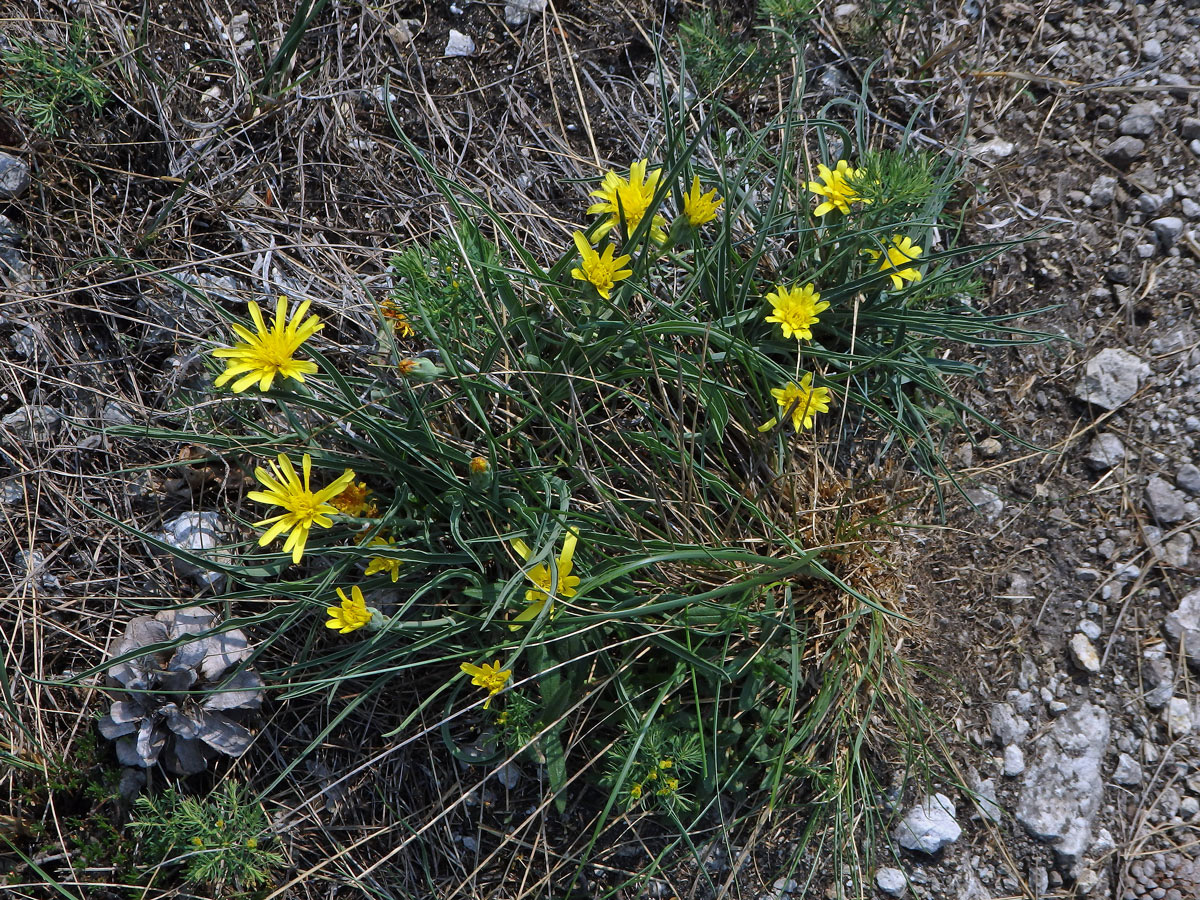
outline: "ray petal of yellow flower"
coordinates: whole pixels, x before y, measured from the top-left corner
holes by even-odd
[[[291,552],[294,564],[300,562],[309,532],[313,526],[330,527],[333,523],[329,515],[339,513],[328,501],[342,492],[354,479],[353,471],[348,469],[327,487],[315,493],[310,490],[311,468],[311,457],[305,453],[302,459],[303,480],[301,480],[287,455],[279,454],[276,462],[268,461],[269,471],[260,467],[255,470],[255,477],[267,490],[247,492],[248,499],[284,508],[285,512],[254,523],[256,527],[271,526],[259,539],[259,546],[265,546],[285,531],[291,532],[283,548],[285,552]]]
[[[784,339],[793,336],[798,340],[812,340],[811,326],[819,321],[818,314],[829,308],[830,304],[826,301],[820,301],[820,293],[815,290],[815,285],[811,283],[802,287],[791,287],[777,286],[775,291],[767,293],[766,298],[773,308],[772,313],[764,321],[781,324]]]
[[[869,257],[874,261],[879,262],[878,271],[888,273],[895,290],[902,290],[905,286],[905,282],[916,282],[922,280],[922,273],[917,269],[907,264],[917,259],[923,252],[923,248],[913,242],[909,237],[901,235],[893,235],[888,243],[884,245],[884,251],[865,247],[861,252]]]
[[[864,176],[864,170],[852,168],[846,160],[840,160],[833,170],[823,164],[818,164],[818,181],[809,181],[807,190],[827,199],[814,210],[814,216],[821,217],[836,209],[844,215],[850,213],[850,204],[856,202],[867,203],[872,202],[860,195],[856,187],[856,182]]]
[[[511,670],[500,668],[500,659],[492,663],[485,663],[481,666],[463,662],[460,666],[461,671],[471,676],[471,684],[488,691],[488,695],[482,707],[487,710],[493,697],[503,691],[511,676]]]
[[[590,194],[599,200],[587,209],[588,214],[598,214],[607,216],[596,233],[597,240],[603,237],[624,219],[627,236],[632,236],[648,212],[661,178],[662,170],[658,168],[647,174],[648,160],[643,159],[631,164],[629,178],[625,179],[611,171],[606,173],[599,187]],[[666,242],[666,219],[656,212],[653,217],[650,231],[652,239],[659,243]]]
[[[305,374],[315,374],[319,369],[313,361],[293,359],[295,354],[306,340],[323,327],[316,315],[307,316],[312,301],[304,301],[296,308],[289,322],[287,315],[288,298],[280,296],[277,301],[273,326],[268,327],[256,302],[250,301],[247,306],[256,331],[251,331],[240,325],[232,325],[232,331],[242,341],[229,348],[219,348],[212,351],[214,357],[227,360],[225,369],[216,379],[215,384],[218,388],[233,380],[232,390],[236,393],[244,391],[256,382],[262,391],[268,391],[277,377],[294,379],[303,383]]]
[[[569,598],[576,595],[581,579],[571,574],[573,567],[573,558],[579,538],[578,532],[572,528],[567,530],[562,549],[555,563],[557,574],[556,580],[546,564],[537,564],[525,574],[534,586],[526,591],[527,608],[513,619],[510,628],[515,631],[521,625],[537,618],[553,593],[555,597]],[[525,542],[518,538],[510,542],[516,552],[527,561],[533,553]]]
[[[771,394],[776,399],[781,415],[785,416],[790,415],[794,430],[798,432],[802,428],[811,429],[815,423],[815,414],[829,412],[831,400],[831,391],[824,387],[812,387],[813,373],[805,373],[799,384],[790,381],[782,388],[772,389]]]
[[[359,586],[354,585],[349,599],[340,586],[336,591],[341,600],[341,605],[327,607],[328,620],[325,624],[327,628],[338,630],[342,635],[351,632],[368,624],[372,618],[372,610],[365,605],[365,599]]]
[[[582,233],[576,230],[572,237],[581,256],[581,266],[573,269],[571,274],[573,278],[591,284],[602,298],[609,299],[615,282],[626,279],[632,275],[632,269],[622,269],[632,258],[628,255],[614,256],[615,250],[611,244],[607,245],[602,253],[597,253],[590,245]]]
[[[717,209],[723,202],[723,198],[717,197],[715,188],[705,194],[701,194],[701,186],[699,176],[694,174],[690,191],[683,195],[683,213],[691,226],[697,228],[716,219]]]

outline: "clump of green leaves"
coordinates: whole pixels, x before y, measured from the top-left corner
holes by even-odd
[[[100,111],[110,89],[95,73],[98,64],[90,50],[86,28],[82,22],[76,22],[70,27],[66,47],[56,48],[15,39],[10,40],[10,46],[0,52],[0,102],[37,131],[54,137],[62,129],[70,112],[81,108],[93,113]]]
[[[673,812],[688,808],[694,804],[694,798],[689,791],[690,782],[702,767],[704,761],[699,737],[695,731],[686,731],[659,723],[644,727],[635,719],[627,723],[624,736],[609,750],[607,770],[603,782],[622,796],[629,807],[642,806]]]
[[[481,236],[478,230],[460,227],[457,234],[433,240],[427,248],[410,247],[392,257],[390,264],[397,285],[387,296],[425,334],[431,329],[451,333],[470,344],[474,338],[493,336],[479,288],[488,295],[491,285],[477,283],[490,277],[488,273],[497,267],[498,252],[495,245]]]
[[[733,83],[753,81],[757,76],[763,62],[762,53],[755,42],[733,32],[729,21],[711,10],[707,9],[691,16],[679,24],[679,36],[688,71],[699,88],[706,93],[716,93],[728,89]]]
[[[758,11],[760,18],[775,23],[785,28],[796,30],[806,25],[816,17],[817,0],[759,0]]]
[[[135,806],[135,819],[129,825],[144,843],[144,856],[156,861],[155,866],[183,865],[183,881],[188,884],[202,885],[219,892],[229,887],[238,893],[267,883],[273,869],[284,863],[282,855],[269,849],[268,823],[260,805],[252,800],[242,785],[229,780],[207,797],[186,796],[172,787],[156,797],[140,797]]]

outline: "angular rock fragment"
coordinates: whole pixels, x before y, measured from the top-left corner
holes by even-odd
[[[1050,843],[1063,863],[1071,867],[1075,866],[1091,841],[1092,827],[1103,797],[1102,762],[1108,747],[1110,731],[1109,716],[1103,708],[1089,703],[1074,711],[1064,714],[1035,744],[1036,759],[1025,773],[1015,817],[1032,836]]]

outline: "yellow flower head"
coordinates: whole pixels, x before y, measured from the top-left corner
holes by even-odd
[[[853,184],[864,175],[864,170],[851,168],[846,160],[840,160],[833,171],[823,164],[818,164],[818,175],[823,183],[811,180],[808,184],[808,190],[827,199],[814,210],[814,216],[821,217],[835,209],[844,214],[849,214],[850,204],[855,202],[870,203],[871,201],[861,196]]]
[[[277,463],[268,461],[269,471],[261,467],[256,468],[255,477],[268,490],[248,492],[247,497],[251,500],[282,507],[286,512],[255,523],[255,527],[271,526],[259,539],[259,545],[263,547],[285,531],[291,531],[284,546],[284,552],[291,551],[294,563],[299,563],[311,528],[315,525],[328,528],[333,524],[329,516],[339,512],[329,501],[343,491],[354,479],[353,471],[348,469],[327,487],[315,493],[310,489],[311,457],[305,453],[302,459],[303,481],[299,478],[291,462],[284,454],[279,454]]]
[[[805,373],[799,385],[790,380],[784,388],[772,389],[771,393],[776,400],[782,416],[790,414],[793,426],[796,431],[813,427],[815,414],[829,412],[831,395],[830,389],[823,387],[812,388],[812,373]]]
[[[511,670],[500,668],[500,661],[496,659],[495,663],[484,663],[481,667],[468,663],[461,663],[460,670],[471,676],[472,685],[488,690],[488,696],[484,703],[483,709],[488,708],[493,697],[504,689],[511,676]]]
[[[694,175],[690,191],[683,196],[683,213],[690,225],[697,228],[716,219],[717,209],[723,202],[723,198],[716,197],[716,188],[702,195],[699,175]]]
[[[485,457],[479,456],[475,456],[469,462],[468,468],[471,476],[479,476],[486,475],[490,469],[489,461]]]
[[[261,391],[269,390],[276,376],[304,382],[304,375],[316,373],[319,369],[313,361],[298,361],[292,358],[304,342],[323,326],[315,314],[305,319],[312,301],[303,301],[288,322],[287,315],[288,298],[279,296],[273,326],[268,330],[257,302],[249,301],[248,306],[257,334],[238,324],[233,324],[232,329],[241,341],[231,348],[219,348],[212,351],[214,357],[227,359],[226,368],[216,379],[215,384],[218,388],[237,377],[231,389],[239,393],[257,382]]]
[[[582,258],[581,267],[572,270],[572,276],[576,279],[590,283],[603,299],[609,299],[615,282],[625,279],[633,274],[631,269],[621,269],[632,259],[628,254],[613,258],[615,250],[610,243],[600,255],[590,246],[581,232],[575,231],[573,237]]]
[[[388,572],[393,583],[397,582],[400,567],[403,561],[392,557],[371,557],[364,574],[368,576],[381,572]],[[376,546],[395,547],[395,541],[376,536],[369,541],[368,546]]]
[[[641,799],[643,794],[643,786],[639,783],[635,783],[630,788],[630,797],[636,801]]]
[[[535,587],[526,591],[526,600],[530,605],[521,613],[513,619],[515,629],[522,623],[530,621],[538,616],[549,599],[552,586],[552,577],[550,569],[544,564],[538,564],[526,574]],[[578,539],[578,533],[573,529],[568,529],[562,550],[556,562],[557,575],[556,596],[570,598],[576,594],[580,579],[570,574],[573,566],[573,557]],[[533,553],[524,541],[518,539],[510,542],[514,549],[524,560],[528,560]]]
[[[661,759],[658,764],[659,768],[664,770],[669,769],[673,767],[673,761],[670,759]]]
[[[797,340],[812,340],[811,326],[819,321],[817,316],[831,305],[827,302],[820,300],[820,295],[811,283],[801,288],[777,286],[775,291],[767,294],[766,298],[773,306],[773,314],[766,317],[766,321],[781,324],[784,339],[794,334]]]
[[[361,517],[375,506],[367,501],[367,497],[371,493],[364,482],[352,482],[338,495],[330,499],[330,504],[346,515],[354,517]]]
[[[626,235],[632,235],[647,213],[661,179],[662,169],[656,169],[647,175],[648,160],[641,160],[631,165],[628,180],[611,171],[606,173],[599,188],[589,194],[599,200],[588,208],[588,214],[603,214],[609,216],[595,235],[598,240],[621,223],[623,217],[627,228]],[[663,216],[657,214],[653,217],[651,236],[656,242],[663,243],[666,239],[665,227],[666,221]]]
[[[668,796],[678,790],[679,782],[676,778],[669,778],[664,781],[662,788],[657,791],[657,794],[661,796]]]
[[[364,597],[359,586],[353,585],[350,599],[339,586],[336,590],[341,602],[340,606],[333,606],[326,608],[329,619],[325,624],[327,628],[338,630],[342,635],[351,632],[368,624],[372,618],[372,610],[366,606]]]
[[[895,290],[903,289],[905,281],[917,282],[923,277],[920,271],[906,264],[918,258],[924,250],[906,236],[893,235],[890,242],[885,245],[886,257],[879,250],[864,248],[861,252],[869,256],[872,260],[879,262],[878,271],[888,271]]]
[[[404,338],[410,338],[415,335],[415,331],[406,313],[391,299],[384,299],[380,305],[380,309],[383,316],[392,323],[393,330],[397,337]]]

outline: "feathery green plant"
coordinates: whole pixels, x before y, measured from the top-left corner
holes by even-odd
[[[100,110],[109,93],[109,87],[95,74],[98,64],[89,48],[86,26],[82,21],[70,24],[66,46],[57,48],[14,38],[0,52],[0,100],[15,116],[28,122],[34,130],[55,137],[64,126],[70,113],[82,108],[93,114]]]

